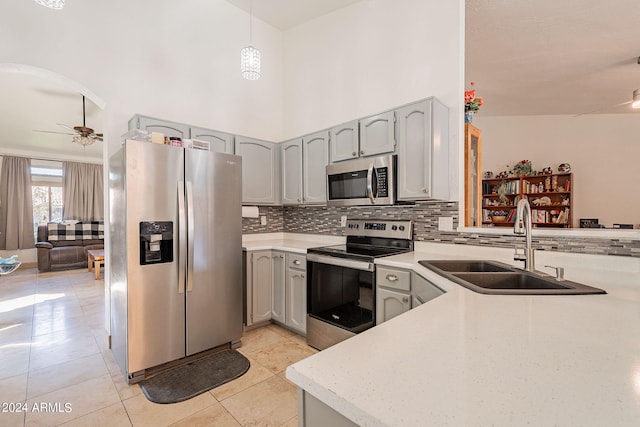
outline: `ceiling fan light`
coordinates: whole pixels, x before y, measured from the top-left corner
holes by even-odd
[[[632,108],[636,109],[640,108],[640,89],[636,89],[633,93],[633,97]]]
[[[72,137],[72,142],[83,146],[84,147],[91,145],[95,142],[94,139],[81,135],[76,135]]]
[[[61,10],[64,6],[65,0],[35,0],[36,2],[37,3],[43,6],[53,9],[57,10]]]

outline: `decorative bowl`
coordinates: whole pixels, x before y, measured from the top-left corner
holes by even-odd
[[[506,221],[506,216],[504,215],[494,215],[492,218],[492,222],[497,223],[502,223]]]

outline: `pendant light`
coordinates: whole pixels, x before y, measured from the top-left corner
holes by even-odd
[[[61,10],[64,6],[65,0],[35,0],[36,2],[37,3],[43,6],[53,9],[57,10]]]
[[[248,80],[258,80],[261,76],[261,55],[258,49],[251,45],[252,41],[252,6],[253,0],[250,0],[250,41],[249,45],[241,49],[241,73],[244,78]]]

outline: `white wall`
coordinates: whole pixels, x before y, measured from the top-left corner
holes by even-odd
[[[452,199],[457,199],[459,160],[459,149],[462,110],[464,55],[464,1],[414,0],[364,0],[289,30],[284,35],[284,85],[283,110],[285,139],[292,138],[431,96],[437,97],[451,109],[450,123]]]
[[[138,113],[271,140],[280,140],[282,133],[282,32],[259,21],[254,21],[254,43],[263,53],[263,79],[251,82],[243,79],[239,72],[240,49],[248,43],[248,14],[225,1],[197,0],[177,1],[135,0],[91,0],[68,2],[63,11],[54,11],[27,0],[6,0],[0,6],[0,63],[20,63],[47,69],[77,81],[89,88],[106,102],[106,135],[112,148],[119,146],[119,136],[127,130],[127,121],[133,114]]]
[[[525,159],[531,160],[534,169],[539,170],[550,165],[556,173],[559,163],[570,163],[573,175],[573,210],[574,226],[578,226],[579,218],[597,218],[609,228],[615,223],[640,224],[640,200],[636,187],[638,164],[640,157],[640,117],[634,114],[612,115],[554,116],[530,116],[474,117],[474,124],[482,130],[483,141],[483,171],[492,170],[494,174],[511,168],[515,162]]]

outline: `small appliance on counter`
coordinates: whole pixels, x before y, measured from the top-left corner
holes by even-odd
[[[412,234],[412,220],[348,219],[346,225],[347,242],[343,245],[310,248],[307,252],[307,342],[310,346],[321,350],[353,336],[375,325],[376,290],[375,279],[375,258],[405,253],[413,250]]]

